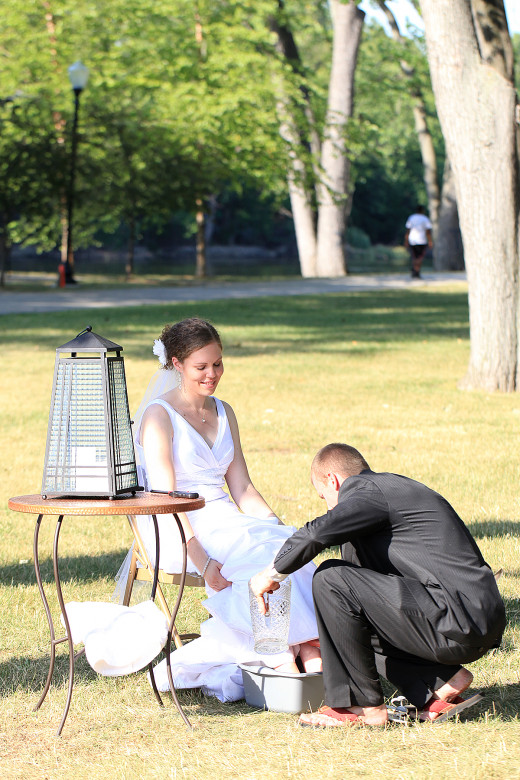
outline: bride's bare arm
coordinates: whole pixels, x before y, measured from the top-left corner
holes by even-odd
[[[141,428],[141,441],[145,455],[147,476],[151,488],[158,490],[174,490],[176,485],[173,457],[173,428],[168,414],[164,408],[157,404],[153,404],[146,411],[143,417]]]
[[[234,413],[229,404],[224,403],[234,444],[234,458],[226,474],[226,479],[232,498],[244,513],[258,518],[277,517],[275,513],[254,486],[251,480],[241,446],[238,424]]]
[[[175,472],[173,460],[173,430],[169,416],[165,409],[158,404],[154,404],[144,413],[141,431],[141,440],[145,454],[147,474],[151,489],[169,491],[175,489],[176,485]],[[211,588],[218,591],[223,589],[231,584],[220,575],[221,563],[212,560],[207,567],[208,555],[199,541],[195,536],[187,515],[183,513],[178,513],[186,537],[189,557],[200,573],[205,569],[204,579]]]

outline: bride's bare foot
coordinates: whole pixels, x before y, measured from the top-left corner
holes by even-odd
[[[299,653],[305,672],[309,673],[322,672],[322,662],[320,648],[311,641],[303,644],[300,647],[300,653]]]
[[[294,662],[289,662],[281,665],[277,667],[275,667],[276,671],[283,672],[281,673],[299,674],[300,672],[296,663]]]
[[[436,720],[441,713],[440,708],[435,706],[435,701],[447,702],[451,702],[463,693],[471,684],[473,680],[473,676],[470,671],[462,667],[454,676],[438,689],[434,693],[432,697],[427,704],[424,710],[421,711],[419,716],[420,720]],[[430,706],[431,710],[427,708]]]

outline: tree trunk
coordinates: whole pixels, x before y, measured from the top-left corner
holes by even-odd
[[[130,281],[134,273],[135,247],[135,235],[136,231],[135,226],[135,218],[133,212],[129,219],[129,228],[128,247],[127,258],[125,268],[126,281]]]
[[[206,199],[207,208],[204,214],[204,229],[205,251],[205,262],[206,276],[212,276],[215,272],[215,264],[213,259],[209,250],[211,246],[215,229],[216,216],[219,206],[217,194],[214,193]]]
[[[304,278],[316,276],[317,260],[317,246],[315,213],[311,201],[311,197],[305,187],[305,165],[295,150],[290,151],[291,167],[288,173],[288,183],[292,214],[293,218],[301,273]],[[286,124],[284,131],[286,140],[288,138],[289,130]]]
[[[436,270],[462,270],[464,266],[463,250],[459,224],[454,181],[448,156],[446,157],[441,194],[439,190],[437,161],[432,137],[427,124],[427,113],[422,94],[419,89],[414,89],[414,114],[415,126],[419,141],[424,171],[424,179],[428,201],[428,210],[433,227],[434,241],[434,266]],[[384,0],[378,0],[378,4],[385,14],[395,41],[403,46],[405,42],[393,13]],[[403,58],[400,63],[402,72],[410,79],[415,76],[415,69]]]
[[[453,271],[464,270],[464,254],[460,230],[453,172],[447,156],[445,161],[437,238],[434,247],[434,269],[438,271]]]
[[[5,279],[6,271],[9,270],[10,250],[10,244],[7,225],[7,219],[3,213],[0,219],[0,287],[5,287]]]
[[[196,223],[197,227],[196,238],[196,278],[203,278],[207,276],[206,257],[206,244],[205,217],[202,199],[197,198],[196,203]]]
[[[304,112],[310,136],[308,139],[302,128],[302,123],[297,121],[295,114],[295,108],[282,86],[280,90],[280,98],[278,102],[278,113],[280,120],[280,134],[289,146],[289,166],[287,178],[301,273],[303,277],[314,277],[316,273],[317,251],[316,218],[313,200],[313,192],[309,190],[306,159],[310,152],[314,163],[318,158],[320,151],[320,141],[310,103],[310,96],[303,82],[300,87],[305,108]],[[277,36],[276,47],[296,75],[302,76],[303,68],[297,45],[291,30],[285,21],[274,16],[269,19],[269,27]],[[284,0],[278,0],[278,8],[281,13],[284,9]]]
[[[212,242],[215,226],[215,222],[217,211],[219,207],[217,195],[213,194],[207,198],[208,210],[205,219],[205,237],[206,247],[210,246]]]
[[[354,2],[344,3],[339,0],[329,0],[333,24],[333,39],[332,62],[329,84],[327,113],[321,155],[322,176],[318,188],[317,266],[316,276],[342,276],[346,274],[346,262],[344,246],[344,237],[346,225],[346,211],[349,189],[350,162],[346,145],[346,127],[353,110],[354,77],[361,34],[365,15]]]
[[[316,120],[311,103],[310,92],[303,78],[304,69],[296,42],[287,21],[283,16],[285,8],[284,0],[278,0],[279,16],[273,16],[269,18],[269,27],[277,36],[277,48],[290,66],[295,75],[302,77],[299,86],[300,93],[303,100],[304,112],[307,122],[308,138],[300,138],[309,148],[312,155],[312,161],[315,173],[318,177],[319,167],[318,163],[321,151],[321,143]]]
[[[348,119],[352,114],[353,98],[353,82],[362,27],[365,14],[352,2],[346,4],[338,0],[330,0],[334,34],[327,116],[323,145],[320,141],[308,91],[304,83],[300,85],[306,122],[304,130],[288,97],[282,94],[278,106],[281,123],[280,132],[289,145],[290,165],[288,175],[288,184],[302,276],[345,276],[344,234],[351,193],[348,186],[350,166],[345,146],[345,130]],[[274,17],[269,21],[270,29],[277,34],[277,47],[296,75],[302,75],[303,69],[297,46],[287,22]],[[314,175],[316,195],[318,202],[318,218],[314,204],[315,195],[308,183],[310,175]],[[278,0],[279,11],[284,9],[284,0]]]
[[[418,137],[423,166],[423,175],[427,196],[429,217],[433,226],[433,234],[435,239],[438,234],[440,197],[439,188],[437,162],[436,155],[431,134],[428,127],[426,108],[421,94],[418,90],[415,95],[415,102],[413,108],[413,112],[416,132]]]
[[[68,235],[68,227],[67,210],[62,208],[60,212],[61,237],[60,244],[60,262],[63,266],[67,263]]]
[[[433,226],[433,235],[437,238],[438,228],[440,194],[439,190],[437,160],[432,137],[427,122],[427,112],[422,93],[418,86],[414,86],[411,91],[414,99],[413,110],[415,127],[418,138],[424,172],[423,176],[427,195],[429,216]],[[389,24],[394,41],[404,47],[405,40],[401,33],[395,16],[384,0],[378,0],[378,5],[384,13]],[[402,57],[400,64],[403,74],[410,80],[415,79],[415,69]]]
[[[513,81],[511,47],[502,0],[421,0],[432,83],[440,121],[454,175],[469,289],[471,349],[468,370],[462,386],[489,390],[512,391],[519,388],[519,189],[517,147],[517,128],[515,122],[516,94]]]

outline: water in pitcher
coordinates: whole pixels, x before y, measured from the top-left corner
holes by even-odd
[[[288,640],[290,616],[290,604],[291,582],[289,577],[280,583],[280,588],[272,594],[265,594],[264,598],[267,603],[267,611],[265,615],[261,614],[257,599],[249,587],[250,601],[250,609],[255,651],[259,653],[274,654],[282,652],[288,649]]]

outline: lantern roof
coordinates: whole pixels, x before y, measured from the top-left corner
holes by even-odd
[[[56,352],[110,352],[123,350],[122,346],[115,343],[93,332],[91,326],[87,326],[87,328],[70,341],[57,348]]]

